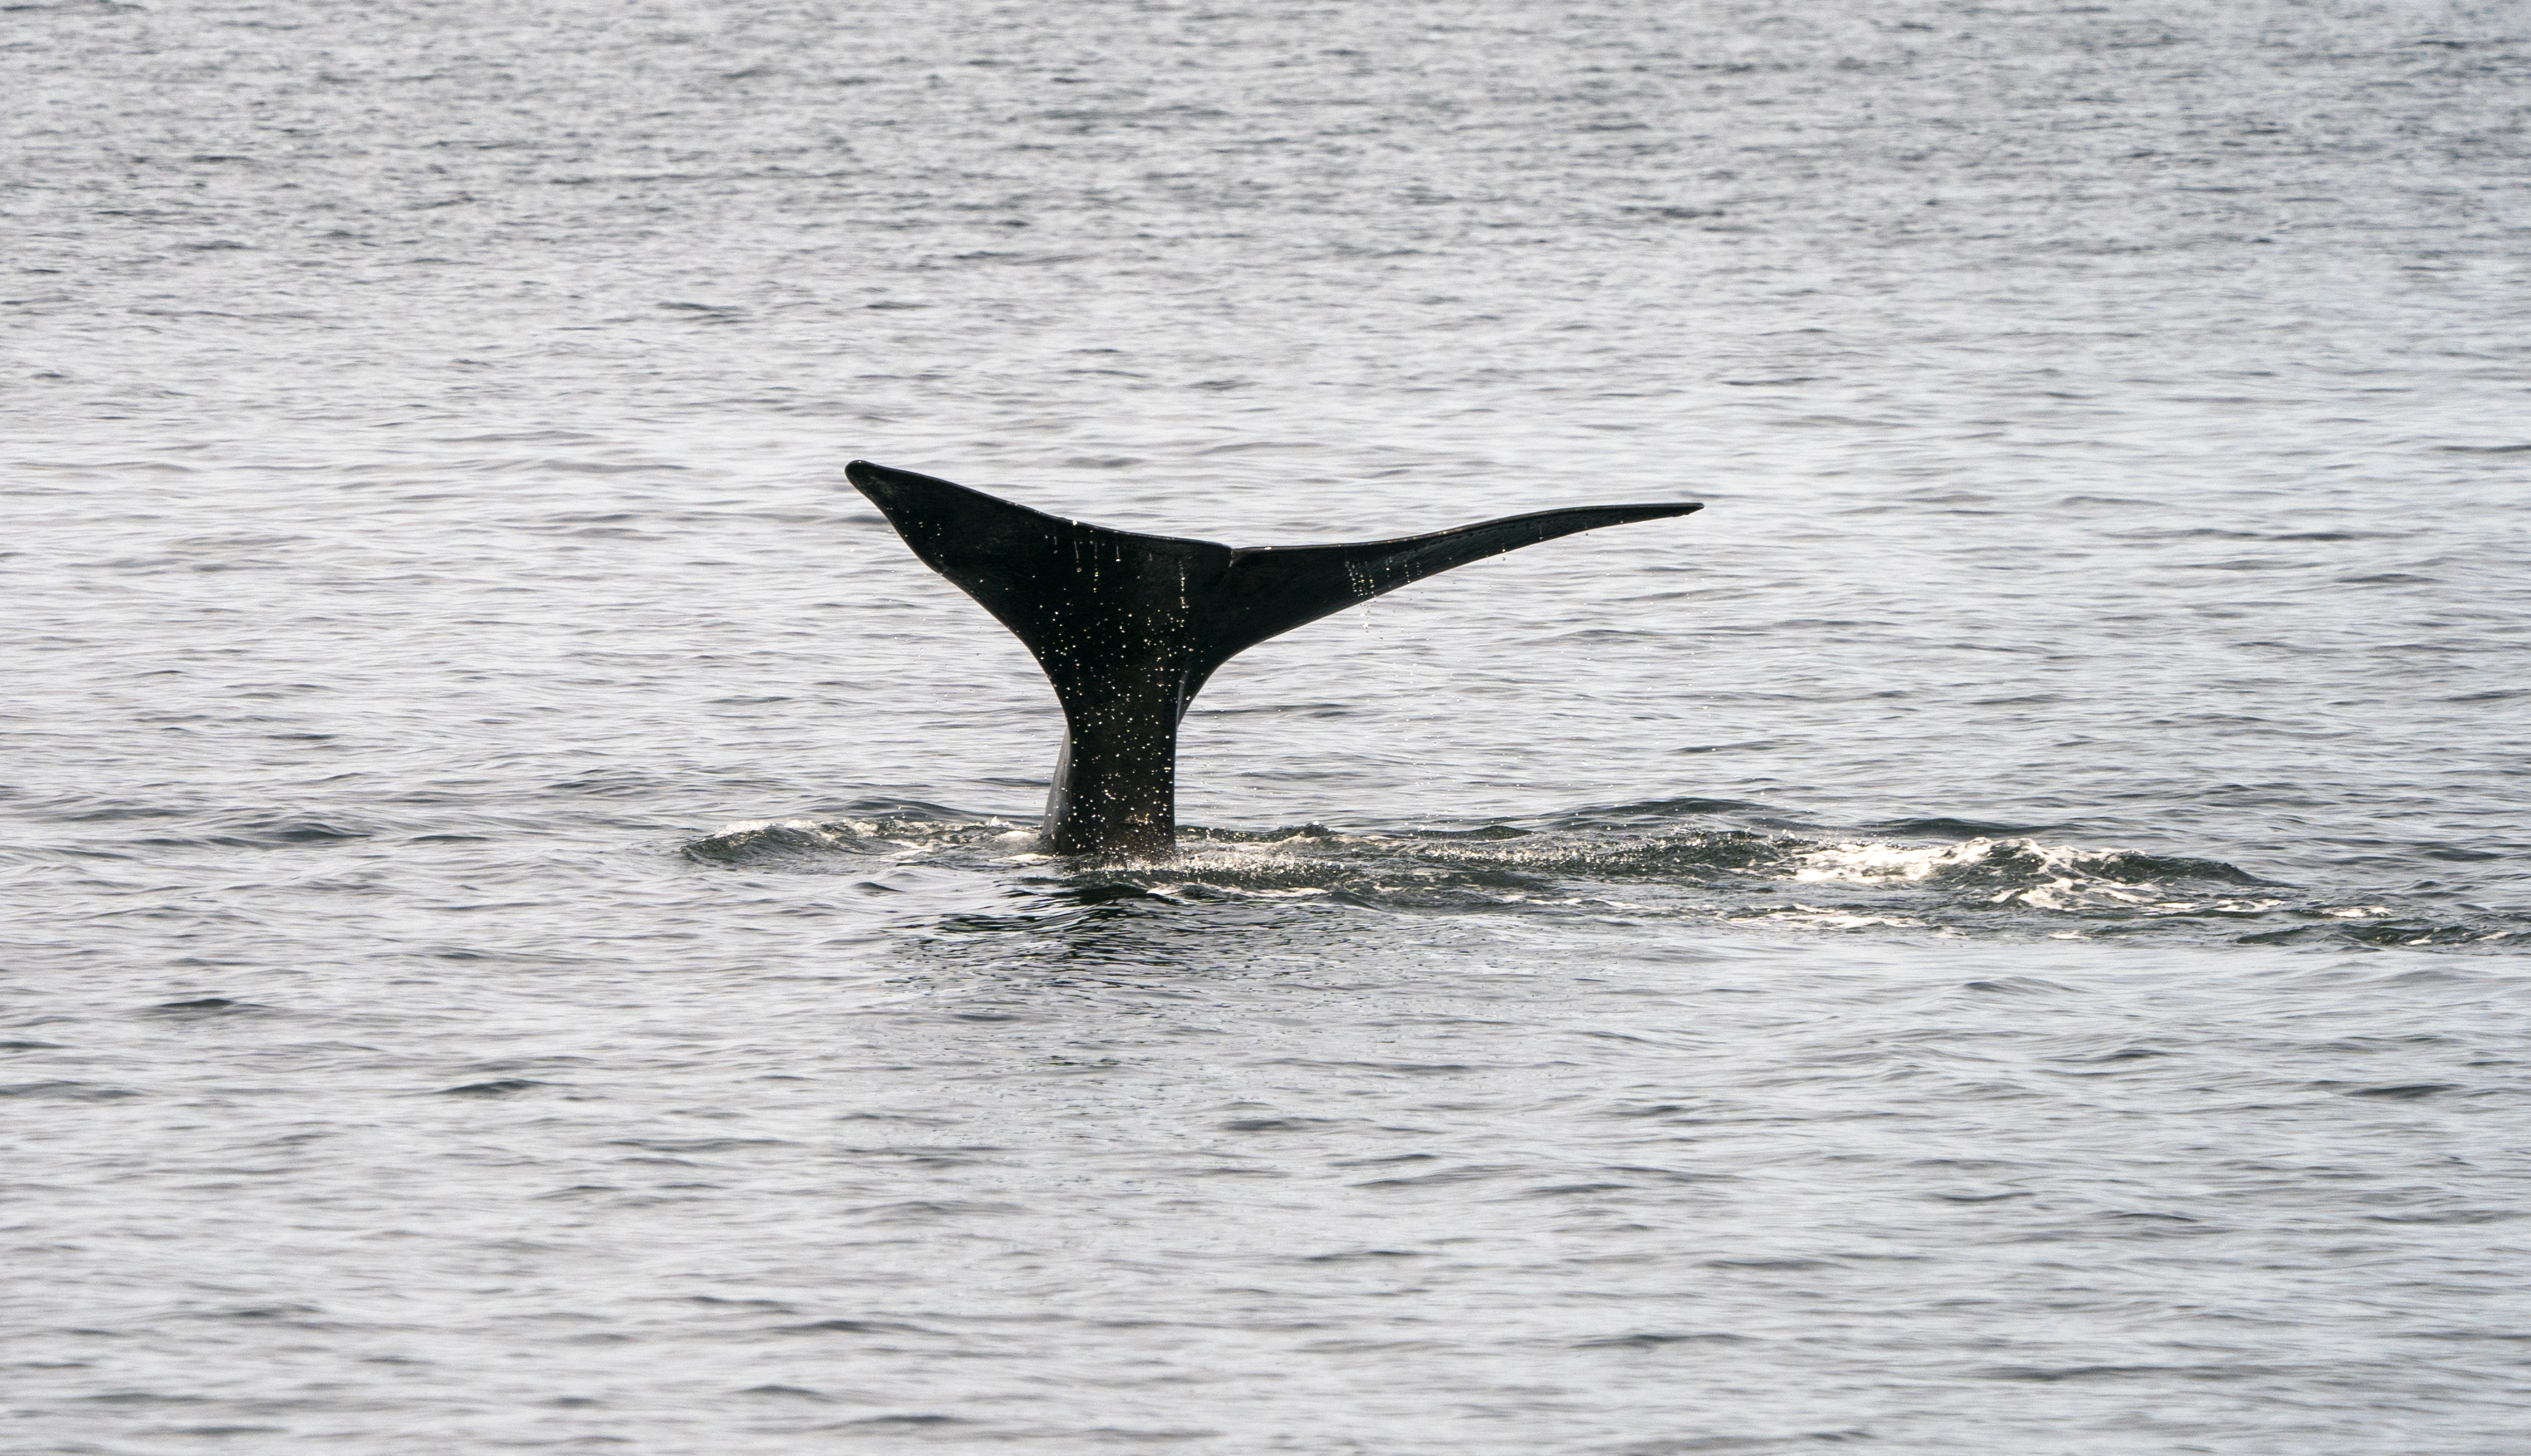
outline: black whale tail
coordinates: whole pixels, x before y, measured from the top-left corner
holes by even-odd
[[[1066,713],[1068,732],[1049,794],[1043,838],[1052,853],[1160,854],[1174,843],[1174,771],[1178,721],[1211,673],[1236,653],[1291,629],[1456,566],[1582,531],[1686,514],[1701,508],[1689,503],[1588,507],[1529,514],[1423,535],[1361,543],[1235,549],[1213,542],[1121,532],[1058,518],[941,479],[857,461],[846,471],[852,483],[881,511],[922,560],[969,593],[1027,645],[1046,672]]]

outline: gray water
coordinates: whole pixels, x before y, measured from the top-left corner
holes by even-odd
[[[2529,1034],[2531,17],[2519,4],[1694,5],[272,4],[155,1],[0,10],[5,653],[0,1116],[0,1448],[14,1451],[1261,1452],[2519,1452],[2531,1421]],[[1108,525],[1257,545],[1390,535],[1557,505],[1693,497],[1703,515],[1573,537],[1460,571],[1264,645],[1223,670],[1188,722],[1178,860],[1100,868],[1032,852],[1059,719],[1027,654],[839,486],[859,455]]]

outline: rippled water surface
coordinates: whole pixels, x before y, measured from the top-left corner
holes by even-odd
[[[0,8],[0,493],[7,620],[0,1026],[0,1448],[40,1453],[336,1450],[1475,1452],[2516,1452],[2531,1418],[2531,23],[2517,4],[1176,6],[151,3]],[[1704,514],[1573,537],[1465,569],[1266,644],[1223,670],[1188,719],[1177,859],[1097,866],[1040,855],[1032,831],[1059,722],[1028,655],[840,485],[851,457],[934,473],[1102,524],[1258,545],[1390,535],[1566,504],[1693,497]]]

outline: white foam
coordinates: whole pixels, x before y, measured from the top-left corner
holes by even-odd
[[[1282,900],[1321,896],[1330,892],[1323,887],[1311,886],[1279,889],[1271,888],[1230,886],[1200,880],[1153,887],[1150,893],[1162,898],[1186,903],[1201,896],[1208,898],[1217,896],[1239,899]]]
[[[831,842],[839,838],[828,826],[815,821],[798,818],[768,818],[735,821],[724,826],[709,837],[719,838],[773,829],[787,829],[801,831]]]
[[[1797,856],[1799,868],[1791,877],[1798,882],[1837,881],[1871,885],[1898,881],[1922,881],[1945,869],[1976,864],[1986,858],[1997,842],[1980,838],[1956,846],[1914,848],[1875,843],[1843,843]]]
[[[2139,893],[2103,882],[2083,872],[2074,863],[2079,858],[2105,853],[2062,846],[2043,846],[2031,840],[1979,838],[1948,846],[1911,847],[1872,842],[1847,842],[1798,855],[1793,880],[1810,883],[1843,883],[1882,887],[1925,882],[1948,870],[1971,868],[1988,861],[1999,851],[2035,858],[2050,877],[2038,883],[2008,887],[1990,896],[1991,903],[2046,910],[2075,909],[2098,903],[2134,904],[2146,899]]]
[[[2197,911],[2255,913],[2278,908],[2280,900],[2222,900],[2213,903],[2163,898],[2167,892],[2154,886],[2105,878],[2088,868],[2109,858],[2136,853],[2128,850],[2042,844],[2032,840],[1979,838],[1948,846],[1913,847],[1871,842],[1846,842],[1795,856],[1794,881],[1888,887],[1925,882],[1949,870],[1970,868],[2009,856],[2014,871],[2033,875],[2033,881],[1997,890],[1988,899],[1990,904],[2047,910],[2138,908],[2156,914],[2182,914]]]
[[[1789,924],[1810,928],[1847,929],[1880,926],[1910,928],[1922,927],[1925,922],[1910,917],[1861,915],[1797,904],[1784,909],[1768,911],[1752,916],[1730,918],[1729,923]]]

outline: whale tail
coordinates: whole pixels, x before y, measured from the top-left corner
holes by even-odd
[[[971,595],[1030,648],[1055,689],[1068,723],[1043,820],[1046,848],[1059,854],[1162,854],[1174,844],[1174,777],[1178,724],[1213,670],[1242,650],[1312,621],[1448,569],[1573,532],[1696,512],[1694,503],[1603,506],[1540,512],[1421,535],[1370,542],[1235,549],[1215,542],[1121,532],[1059,518],[941,479],[856,460],[846,469],[850,482],[876,506],[923,561]]]

